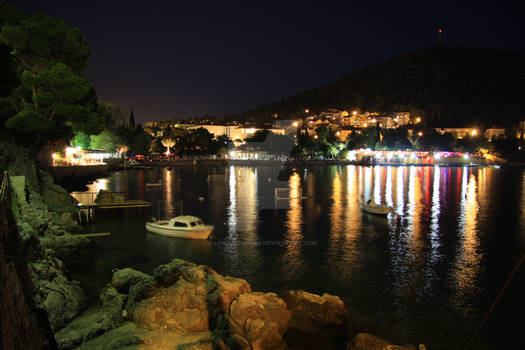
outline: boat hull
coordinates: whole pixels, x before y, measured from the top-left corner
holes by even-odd
[[[372,206],[363,204],[362,206],[362,210],[368,213],[376,215],[388,215],[392,210],[392,208],[387,206]]]
[[[193,239],[208,239],[211,234],[213,230],[214,226],[206,225],[201,229],[193,230],[175,229],[171,227],[162,227],[166,225],[163,225],[152,223],[146,223],[146,230],[152,233],[168,237],[180,238]]]

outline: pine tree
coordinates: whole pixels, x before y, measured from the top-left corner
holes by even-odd
[[[130,121],[130,126],[133,128],[135,128],[135,119],[133,109],[131,109],[129,123]]]

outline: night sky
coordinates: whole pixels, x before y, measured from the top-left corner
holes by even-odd
[[[325,84],[359,68],[368,66],[390,57],[437,43],[437,28],[445,28],[444,43],[451,45],[471,45],[499,48],[525,52],[525,12],[520,8],[497,1],[487,5],[475,2],[458,5],[453,2],[435,1],[399,2],[347,1],[342,4],[326,2],[297,2],[163,1],[65,1],[61,0],[27,1],[8,1],[14,6],[30,13],[41,12],[64,20],[70,25],[78,28],[89,42],[92,53],[87,76],[103,101],[110,101],[127,109],[133,108],[137,121],[161,120],[207,114],[221,115],[241,111],[295,94],[313,86]]]

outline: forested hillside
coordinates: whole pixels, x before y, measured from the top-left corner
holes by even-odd
[[[430,47],[392,58],[370,67],[358,70],[328,85],[313,88],[280,101],[259,106],[253,110],[229,117],[247,120],[267,120],[276,116],[284,119],[300,115],[306,107],[313,113],[329,108],[360,109],[366,111],[388,112],[395,111],[409,111],[424,116],[427,125],[446,126],[480,125],[488,127],[494,124],[509,126],[520,120],[525,120],[525,54],[494,49],[470,47],[448,47]]]

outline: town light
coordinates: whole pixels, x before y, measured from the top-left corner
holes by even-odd
[[[475,129],[474,129],[471,131],[471,135],[474,136],[478,135],[477,134],[477,130]]]
[[[416,123],[419,123],[421,120],[421,118],[419,117],[416,118]]]
[[[465,158],[463,159],[468,159],[471,157],[467,154],[466,153],[463,157]]]
[[[305,109],[305,113],[309,113],[309,109]]]
[[[434,159],[441,159],[442,156],[441,153],[437,153],[434,155]]]
[[[294,123],[293,121],[293,126],[296,127],[298,126],[298,122],[296,120]]]
[[[354,116],[357,115],[357,111],[353,111],[352,113]]]
[[[336,133],[337,136],[340,136],[341,134],[340,130],[339,132],[338,130]]]
[[[423,133],[422,132],[418,132],[418,136],[421,136],[419,137],[423,136]]]
[[[365,129],[368,125],[366,122],[364,125]]]
[[[315,134],[314,139],[318,139],[318,135],[316,135]]]

